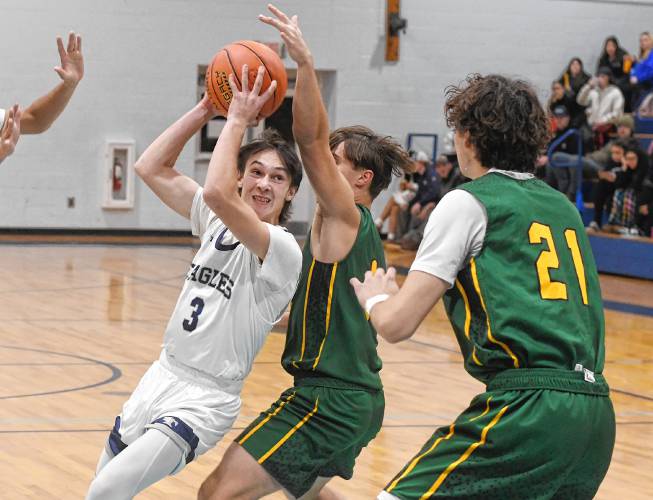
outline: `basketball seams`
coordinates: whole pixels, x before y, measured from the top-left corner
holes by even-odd
[[[243,47],[252,52],[264,67],[270,81],[271,83],[274,79],[270,71],[265,63],[258,54],[257,52],[250,47],[240,42],[236,42],[232,45],[238,45]],[[275,88],[274,93],[273,103],[276,103],[277,95],[277,88]]]
[[[232,70],[232,72],[239,86],[241,91],[243,90],[243,86],[241,81],[238,75],[235,67],[231,59],[229,52],[226,47],[223,50],[225,51],[229,64]],[[242,67],[241,70],[242,72]]]
[[[228,112],[228,102],[223,104],[221,96],[221,92],[217,91],[215,88],[215,83],[213,76],[213,67],[215,59],[217,59],[222,51],[226,49],[222,49],[214,58],[211,63],[208,70],[209,79],[212,91],[216,98],[218,102],[217,102],[222,108],[223,113],[224,111],[225,117]]]

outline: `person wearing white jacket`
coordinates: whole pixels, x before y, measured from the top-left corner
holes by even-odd
[[[609,68],[605,67],[600,67],[596,77],[592,79],[582,87],[577,97],[577,102],[582,106],[587,106],[586,110],[588,123],[593,130],[611,123],[623,115],[624,107],[624,97],[620,89],[611,83],[611,72]]]

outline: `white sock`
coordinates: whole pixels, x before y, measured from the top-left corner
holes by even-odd
[[[395,234],[393,233],[388,233],[387,236],[387,240],[394,240],[395,238]]]

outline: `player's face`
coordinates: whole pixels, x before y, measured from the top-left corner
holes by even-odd
[[[353,190],[363,187],[367,181],[372,179],[372,170],[366,170],[357,168],[346,156],[344,145],[342,141],[333,152],[333,156],[337,167],[340,172],[345,178]]]
[[[273,224],[278,224],[280,215],[285,203],[293,198],[297,188],[291,187],[291,176],[275,150],[267,150],[252,155],[247,162],[241,182],[241,196],[247,204],[253,208],[261,220]]]

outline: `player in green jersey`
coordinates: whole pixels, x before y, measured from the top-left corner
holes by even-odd
[[[378,498],[382,500],[442,498],[457,499],[592,499],[608,469],[614,444],[615,418],[604,376],[604,322],[597,270],[580,216],[569,200],[529,174],[547,139],[547,119],[532,88],[526,83],[495,75],[470,77],[465,85],[448,89],[446,107],[448,124],[454,128],[457,155],[463,173],[472,181],[445,195],[430,217],[425,235],[404,285],[399,291],[393,270],[366,273],[365,282],[351,281],[377,332],[392,343],[409,338],[436,302],[442,298],[462,352],[467,372],[488,386],[451,425],[438,429],[414,458],[390,481]]]
[[[281,489],[294,498],[339,498],[324,486],[332,476],[351,478],[356,457],[380,429],[384,410],[384,398],[380,377],[381,361],[376,352],[376,335],[348,282],[353,276],[362,279],[367,269],[385,266],[383,247],[369,209],[374,198],[389,185],[391,177],[413,167],[409,156],[396,142],[361,126],[341,128],[330,134],[327,114],[322,101],[311,54],[301,35],[296,17],[290,18],[272,6],[273,17],[262,17],[262,21],[277,28],[298,68],[293,105],[293,130],[307,174],[318,200],[315,216],[304,248],[302,273],[292,304],[282,365],[294,378],[294,385],[245,429],[227,451],[221,463],[203,484],[199,499],[222,499],[259,498]]]

